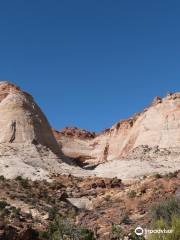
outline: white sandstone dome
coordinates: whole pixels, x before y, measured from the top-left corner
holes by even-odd
[[[5,81],[6,82],[0,82],[0,144],[5,143],[11,143],[34,144],[39,144],[45,146],[55,153],[59,153],[59,148],[56,141],[54,137],[50,126],[46,118],[31,96],[28,94],[22,91],[16,86],[12,84]]]

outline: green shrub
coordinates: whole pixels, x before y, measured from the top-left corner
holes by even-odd
[[[152,224],[153,229],[171,230],[172,228],[173,232],[171,233],[151,234],[148,240],[180,240],[180,200],[176,198],[172,198],[153,206],[151,210]]]
[[[129,198],[135,198],[136,196],[136,192],[134,190],[130,190],[132,191],[129,191],[127,195],[128,195]]]
[[[59,211],[57,206],[56,205],[52,205],[48,210],[48,217],[50,221],[53,221],[59,213],[57,212]]]
[[[19,208],[13,207],[11,208],[12,212],[12,217],[17,218],[20,216],[21,209]]]
[[[148,239],[149,240],[180,240],[180,217],[178,217],[174,215],[172,218],[171,222],[168,226],[167,223],[162,219],[158,220],[154,223],[153,228],[155,229],[159,229],[164,230],[164,229],[168,230],[172,230],[172,233],[161,233],[151,234]]]
[[[80,228],[74,224],[69,220],[62,217],[63,216],[56,215],[54,220],[50,223],[48,230],[48,240],[65,240],[63,239],[70,240],[95,240],[93,232],[92,232],[89,230]]]
[[[0,201],[0,211],[4,210],[9,204],[5,201]]]
[[[2,174],[0,177],[0,181],[5,181],[5,178]]]
[[[119,224],[113,224],[112,227],[112,236],[114,240],[124,239],[125,235],[124,231],[123,230]]]
[[[91,231],[87,229],[83,229],[80,231],[80,235],[83,240],[95,240],[94,235],[95,234]]]
[[[103,198],[107,201],[110,201],[111,199],[111,195],[107,195]]]
[[[168,239],[170,240],[174,239],[172,240],[179,240],[180,238],[180,217],[174,216],[172,218],[172,224],[171,225],[173,232],[171,237],[170,235],[171,239],[170,238]]]
[[[151,209],[151,217],[155,222],[162,219],[168,224],[171,222],[172,218],[172,216],[176,215],[176,216],[180,217],[180,200],[176,198],[171,198],[167,200],[166,200],[161,203],[154,205]]]
[[[14,179],[17,181],[21,181],[23,179],[22,176],[18,176]]]
[[[158,173],[157,173],[153,176],[157,179],[163,178],[162,177],[162,175]]]
[[[123,216],[123,217],[121,221],[121,223],[125,224],[126,225],[130,225],[131,223],[132,222],[127,213]]]
[[[176,178],[178,175],[179,171],[174,171],[176,172],[171,172],[165,175],[165,177],[171,179],[172,178]]]
[[[122,182],[122,180],[117,178],[118,177],[114,177],[111,182],[111,185],[114,186],[120,186]]]
[[[21,186],[24,188],[30,188],[29,180],[26,178],[21,177],[23,176],[17,176],[15,180],[21,183]]]
[[[135,230],[131,230],[129,234],[128,233],[129,239],[130,240],[145,240],[144,236],[140,236],[136,235]]]

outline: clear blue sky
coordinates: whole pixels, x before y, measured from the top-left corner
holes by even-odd
[[[58,0],[33,0],[29,1],[15,0],[0,1],[0,79],[10,80],[32,94],[47,116],[52,126],[58,130],[66,126],[75,126],[95,131],[99,131],[110,126],[120,119],[124,119],[141,110],[150,103],[156,95],[164,96],[169,91],[180,91],[180,1],[153,0],[149,1],[141,0]]]

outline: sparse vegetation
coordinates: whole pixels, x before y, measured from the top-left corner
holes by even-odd
[[[132,229],[128,235],[130,240],[145,240],[144,236],[138,236],[135,234],[135,230],[133,228],[133,231]]]
[[[164,201],[158,204],[154,205],[151,209],[151,219],[152,217],[153,221],[157,221],[163,219],[167,225],[168,224],[172,221],[172,216],[176,215],[176,216],[180,217],[180,200],[177,198],[171,198],[169,199]]]
[[[107,201],[110,201],[111,199],[111,195],[107,195],[103,198]]]
[[[166,221],[161,218],[161,219],[156,221],[153,226],[154,229],[159,229],[164,230],[164,229],[168,230],[172,230],[172,232],[170,233],[155,233],[150,235],[148,240],[179,240],[180,238],[180,217],[174,215],[171,217],[171,221],[168,225],[166,222]]]
[[[164,229],[168,230],[172,230],[172,233],[156,233],[151,235],[149,239],[152,240],[179,240],[180,238],[180,200],[176,198],[172,198],[156,205],[151,209],[151,213],[153,221],[152,220],[152,225],[154,229],[160,229],[164,230]]]
[[[132,221],[131,220],[129,217],[129,216],[126,212],[125,214],[122,218],[121,223],[128,225],[131,224]]]
[[[157,173],[153,176],[157,179],[159,179],[163,177],[161,174]]]
[[[171,172],[165,175],[165,177],[171,179],[172,178],[176,178],[178,175],[179,171],[174,171],[176,172]]]
[[[7,208],[8,204],[6,201],[0,201],[0,211],[4,210],[6,206]]]
[[[23,186],[22,187],[26,188],[30,188],[29,180],[20,176],[18,176],[17,178],[16,176],[16,181],[21,182],[19,183]]]
[[[128,195],[129,198],[135,198],[136,196],[136,192],[134,190],[130,190],[132,191],[129,191],[127,195]]]
[[[47,235],[49,240],[95,240],[93,232],[89,231],[91,230],[81,228],[72,223],[72,221],[59,215],[56,215],[54,219],[50,224],[49,226]]]
[[[122,228],[119,224],[113,224],[112,227],[112,238],[115,240],[120,240],[124,238],[125,236],[125,234]]]
[[[1,175],[0,177],[0,181],[4,181],[5,180],[4,176]]]
[[[65,240],[73,239],[84,240],[93,240],[91,239],[104,240],[105,234],[108,240],[116,240],[120,239],[124,236],[129,236],[131,240],[144,240],[143,237],[137,237],[132,230],[140,223],[150,229],[149,222],[152,222],[151,229],[160,221],[175,229],[176,234],[178,234],[178,222],[177,215],[179,207],[178,199],[171,196],[175,196],[175,192],[178,188],[178,177],[168,178],[164,176],[160,179],[151,178],[143,180],[139,183],[131,184],[131,185],[123,183],[119,186],[119,180],[115,179],[114,184],[112,184],[112,179],[91,178],[87,179],[79,178],[71,176],[58,176],[54,182],[38,181],[33,181],[19,177],[14,180],[1,179],[0,186],[1,195],[0,202],[0,217],[4,219],[9,228],[14,227],[13,231],[19,228],[28,229],[28,226],[32,226],[31,236],[35,236],[32,240],[36,239],[41,240],[59,240],[59,224],[63,232]],[[68,200],[68,198],[80,198],[84,196],[89,196],[93,201],[93,208],[89,210],[84,209],[83,211],[73,206]],[[97,184],[98,188],[92,188],[93,183]],[[151,215],[147,214],[151,206]],[[153,240],[158,240],[152,234]],[[72,231],[77,234],[73,236],[71,233]],[[39,236],[37,239],[37,232],[39,232]],[[156,221],[150,221],[154,218]],[[113,186],[117,184],[117,188]],[[17,207],[14,206],[18,203]],[[93,229],[93,231],[87,229]]]

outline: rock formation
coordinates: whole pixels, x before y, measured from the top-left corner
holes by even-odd
[[[28,94],[22,91],[14,85],[7,82],[0,82],[0,127],[1,125],[0,134],[0,144],[6,143],[29,144],[39,145],[45,146],[55,153],[59,154],[59,148],[57,143],[54,137],[50,126],[46,118],[34,101],[32,97]]]
[[[96,137],[96,133],[91,133],[85,130],[80,129],[71,127],[68,127],[59,132],[54,130],[53,131],[54,135],[61,148],[62,152],[67,156],[72,159],[73,159],[76,164],[82,167],[86,165],[90,166],[89,165],[90,161],[94,159],[96,161],[92,155],[91,156],[92,151],[93,153],[94,147],[90,145],[90,142]]]
[[[169,94],[164,98],[156,97],[151,105],[142,112],[135,115],[131,118],[119,122],[110,128],[99,134],[90,136],[92,135],[90,133],[82,138],[79,134],[73,134],[74,129],[67,129],[72,132],[68,134],[60,133],[56,132],[55,136],[61,147],[64,154],[72,158],[76,159],[77,163],[87,168],[97,166],[97,165],[106,163],[102,169],[102,171],[106,172],[106,170],[110,171],[116,167],[115,175],[117,175],[117,171],[119,171],[121,167],[130,166],[123,160],[132,160],[131,163],[139,165],[138,172],[140,167],[142,169],[142,164],[132,161],[137,159],[146,161],[151,160],[167,161],[168,165],[164,166],[166,170],[171,169],[177,169],[180,162],[180,103],[180,93],[176,93],[174,94]],[[144,162],[144,165],[150,172],[158,166],[146,166],[146,162]],[[114,164],[115,159],[116,160],[122,163]],[[160,166],[160,162],[156,161]]]
[[[51,162],[55,162],[60,161],[61,154],[60,149],[53,135],[52,130],[46,118],[39,108],[30,95],[22,91],[14,85],[8,82],[0,82],[0,152],[0,162],[1,174],[6,174],[10,177],[19,174],[23,174],[28,168],[30,174],[36,175],[36,170],[38,175],[42,175],[46,174],[41,168],[49,170],[48,166]]]
[[[72,174],[78,176],[87,176],[94,175],[106,177],[132,178],[147,174],[151,174],[155,171],[162,173],[178,170],[180,165],[180,93],[170,94],[164,98],[157,97],[150,106],[140,113],[127,120],[119,122],[110,128],[99,134],[91,133],[85,130],[67,127],[60,132],[52,130],[45,116],[29,94],[24,92],[16,86],[7,82],[0,82],[0,167],[1,175],[11,178],[21,175],[34,179],[45,178],[53,173],[68,174]]]

